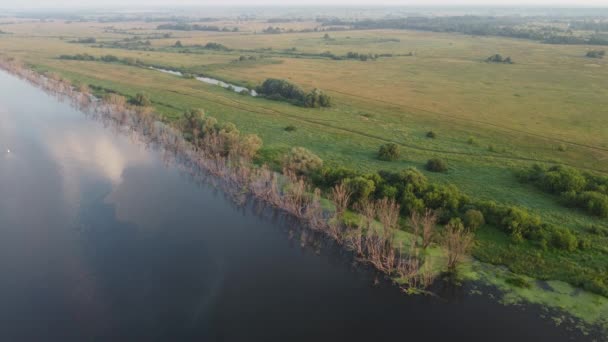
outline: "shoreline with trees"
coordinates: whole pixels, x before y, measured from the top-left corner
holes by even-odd
[[[351,250],[378,269],[389,274],[398,275],[402,285],[413,290],[423,288],[433,279],[428,272],[436,275],[437,265],[425,266],[425,250],[432,245],[443,246],[438,249],[447,256],[445,268],[453,269],[470,245],[470,234],[484,221],[505,224],[505,217],[521,226],[533,229],[542,224],[521,210],[505,208],[489,203],[480,210],[468,207],[457,220],[450,216],[443,237],[433,243],[434,221],[443,222],[444,218],[427,210],[427,204],[436,202],[436,209],[450,208],[457,210],[469,201],[459,195],[457,190],[430,184],[414,169],[406,171],[404,180],[401,175],[388,173],[369,176],[346,170],[338,172],[331,168],[324,168],[314,154],[302,149],[292,150],[286,158],[282,175],[270,170],[267,166],[259,166],[252,163],[252,158],[262,142],[259,138],[240,135],[234,124],[218,122],[200,111],[188,111],[178,126],[157,128],[158,119],[149,107],[141,106],[129,107],[125,98],[115,94],[105,97],[99,103],[91,101],[90,92],[85,85],[75,88],[67,81],[53,74],[43,77],[20,66],[13,61],[4,61],[2,67],[49,91],[75,99],[83,109],[93,109],[122,124],[130,124],[165,148],[181,153],[198,167],[225,180],[239,188],[249,188],[251,194],[291,214],[307,223],[312,228],[323,232]],[[514,239],[527,238],[528,232],[507,224],[504,228],[513,234]],[[393,245],[403,234],[414,237],[407,246],[403,245],[398,249]],[[333,212],[323,211],[322,202],[330,200],[334,208]],[[571,247],[567,238],[563,239],[556,238],[556,249],[561,245],[561,240],[566,241],[565,250]],[[404,209],[404,204],[411,206],[417,202],[419,210]],[[408,226],[414,231],[405,233],[397,227]],[[399,215],[403,209],[408,210],[409,216]],[[380,191],[371,188],[384,183]],[[311,188],[311,183],[326,188]],[[406,186],[402,191],[399,184]]]

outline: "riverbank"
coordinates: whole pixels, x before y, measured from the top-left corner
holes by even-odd
[[[45,77],[16,65],[3,65],[6,69],[54,94],[69,99],[81,109],[103,116],[120,127],[127,127],[167,150],[184,160],[195,170],[204,170],[225,181],[228,190],[236,195],[252,195],[285,211],[307,224],[313,229],[333,238],[346,248],[357,251],[360,257],[381,270],[398,277],[405,288],[414,289],[426,284],[444,270],[445,250],[436,244],[430,245],[422,255],[411,258],[412,250],[403,250],[416,244],[412,234],[396,229],[395,216],[395,203],[386,202],[382,204],[383,216],[388,218],[382,222],[374,220],[372,229],[365,229],[372,234],[363,234],[344,225],[343,222],[365,221],[363,217],[347,212],[334,195],[332,204],[304,182],[302,178],[292,174],[279,175],[266,167],[258,167],[238,148],[223,155],[220,147],[226,143],[226,137],[214,134],[206,138],[199,146],[195,146],[183,139],[182,133],[176,128],[160,123],[152,112],[135,107],[130,107],[119,101],[93,99],[90,94],[79,92],[64,80]],[[518,298],[536,300],[541,304],[566,310],[590,323],[600,324],[606,316],[606,302],[582,292],[581,296],[574,296],[558,283],[550,283],[555,285],[548,293],[556,294],[551,296],[537,296],[542,287],[536,284],[520,291],[514,287],[509,288]],[[506,280],[514,275],[508,272],[483,272],[471,261],[463,266],[471,265],[472,272],[461,272],[470,279],[490,282],[502,274],[505,280],[496,280],[496,284],[508,284]],[[565,304],[567,298],[575,299],[576,305]],[[336,215],[336,205],[343,208],[341,216]]]

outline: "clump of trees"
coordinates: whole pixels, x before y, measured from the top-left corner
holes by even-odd
[[[394,143],[388,143],[380,146],[378,153],[378,159],[386,161],[392,161],[397,160],[400,156],[400,151],[398,145]]]
[[[303,105],[310,108],[331,107],[331,97],[319,89],[315,88],[305,96]]]
[[[576,207],[586,210],[589,214],[601,217],[608,217],[608,177],[593,175],[581,172],[573,168],[558,165],[547,168],[537,164],[527,169],[519,170],[516,174],[520,181],[533,184],[544,191],[559,196],[562,203],[567,206]]]
[[[498,53],[487,58],[486,61],[490,63],[498,63],[509,64],[513,64],[511,57],[504,57]]]
[[[257,57],[252,55],[248,56],[241,55],[238,59],[239,62],[250,61],[252,61],[257,60]]]
[[[211,116],[206,115],[205,111],[198,109],[192,109],[184,112],[180,124],[180,128],[183,133],[184,138],[198,148],[205,148],[210,150],[214,154],[226,158],[234,159],[242,158],[246,160],[250,160],[254,158],[263,144],[262,139],[254,134],[242,135],[235,125],[231,122],[219,123],[217,119]]]
[[[263,29],[263,31],[261,32],[268,34],[279,34],[283,32],[283,31],[284,30],[277,26],[277,27],[268,26],[267,28]]]
[[[226,51],[231,50],[222,44],[213,42],[210,42],[204,45],[204,47],[205,49],[216,50]]]
[[[331,97],[320,90],[315,88],[311,92],[306,93],[298,86],[286,80],[274,79],[266,79],[261,85],[256,88],[257,93],[261,94],[271,99],[288,101],[301,106],[312,108],[327,107],[331,106]]]
[[[97,42],[96,38],[92,37],[89,37],[85,38],[80,38],[70,42],[73,42],[71,43],[89,44],[94,44]]]
[[[591,58],[596,58],[600,59],[604,57],[605,55],[605,50],[591,50],[586,53],[586,57]]]
[[[355,52],[349,52],[345,55],[347,59],[358,59],[362,61],[375,60],[379,57],[379,55],[370,53],[367,54]]]
[[[413,213],[422,213],[428,208],[437,213],[437,219],[439,224],[461,224],[467,231],[472,232],[482,227],[485,223],[495,226],[509,235],[512,241],[517,243],[527,240],[534,242],[539,248],[552,248],[571,251],[574,243],[562,243],[565,235],[571,240],[570,235],[574,236],[578,244],[578,248],[582,248],[581,239],[575,234],[567,230],[549,224],[543,223],[539,216],[531,213],[522,207],[499,204],[493,201],[474,201],[453,185],[432,184],[418,169],[410,168],[398,172],[382,171],[375,173],[362,173],[345,167],[323,167],[311,175],[312,182],[321,189],[329,189],[339,184],[348,184],[351,193],[349,206],[353,206],[357,202],[387,198],[396,201],[400,206],[401,215],[407,216]]]

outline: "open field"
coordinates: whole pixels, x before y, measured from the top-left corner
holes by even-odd
[[[300,30],[317,27],[314,22],[278,23],[220,21],[213,25],[239,28],[239,32],[169,31],[155,29],[158,23],[135,22],[107,23],[68,23],[57,22],[8,24],[1,27],[7,34],[0,35],[0,54],[23,60],[41,71],[54,71],[71,80],[105,88],[130,96],[142,91],[149,95],[154,106],[170,120],[176,120],[188,108],[201,108],[221,121],[232,121],[244,132],[258,134],[264,142],[260,160],[276,165],[292,146],[304,146],[320,156],[329,165],[342,165],[365,171],[400,170],[413,165],[422,170],[428,158],[438,157],[448,161],[449,170],[446,174],[426,173],[433,181],[455,184],[470,196],[526,207],[549,223],[566,227],[588,238],[586,230],[591,224],[608,227],[606,220],[590,216],[579,210],[564,208],[551,196],[516,180],[512,170],[537,163],[562,164],[599,174],[608,174],[608,59],[584,58],[585,52],[594,47],[578,45],[550,45],[526,40],[398,30],[338,31],[325,38],[323,32],[260,34],[260,30],[273,24]],[[475,254],[483,260],[508,265],[515,271],[547,279],[571,280],[580,271],[602,274],[608,261],[607,238],[592,237],[594,245],[590,251],[569,253],[551,251],[542,253],[531,244],[512,245],[506,236],[489,227],[478,235],[479,244]],[[147,65],[158,65],[213,77],[241,85],[255,86],[268,78],[287,79],[307,90],[318,88],[332,95],[332,108],[311,109],[239,94],[218,87],[136,66],[95,61],[60,60],[59,55],[83,54],[137,58]],[[137,35],[145,37],[160,33],[172,34],[169,38],[151,39],[149,46],[134,49],[97,47]],[[340,56],[349,52],[393,54],[373,61],[333,60],[319,55],[327,51]],[[401,146],[402,156],[398,161],[387,162],[376,159],[378,146],[391,141]],[[483,62],[487,57],[496,53],[513,58],[514,64],[495,64]],[[218,42],[230,49],[225,51],[202,49],[191,46]],[[75,38],[96,37],[96,44],[71,43]],[[257,56],[255,61],[235,62],[240,56]],[[293,133],[283,130],[290,124],[298,128]],[[427,138],[426,133],[431,130],[438,135],[433,139]],[[178,39],[184,48],[173,47]]]

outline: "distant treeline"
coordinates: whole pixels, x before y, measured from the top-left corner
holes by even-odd
[[[92,37],[89,37],[85,38],[80,38],[69,42],[72,42],[70,43],[88,44],[94,44],[97,42],[96,38]]]
[[[608,21],[604,20],[603,21],[591,20],[582,20],[578,21],[573,21],[569,23],[569,28],[573,30],[595,31],[596,32],[608,32]]]
[[[236,27],[231,28],[225,27],[220,28],[219,26],[211,25],[204,25],[184,23],[169,23],[163,24],[157,26],[157,30],[167,30],[190,31],[205,31],[228,32],[238,32],[240,28]]]
[[[202,46],[201,44],[189,45],[187,47],[192,48],[207,49],[211,50],[226,51],[230,51],[230,49],[222,44],[213,42],[210,42]],[[174,47],[179,48],[186,47],[181,43],[178,39],[173,46]]]
[[[547,25],[541,26],[533,24],[531,18],[511,17],[471,16],[453,16],[451,17],[413,17],[389,19],[346,21],[339,19],[318,19],[324,26],[337,25],[348,26],[354,29],[406,29],[439,32],[455,32],[472,35],[493,36],[502,36],[534,40],[554,44],[577,44],[608,45],[608,37],[597,33],[586,36],[575,35],[571,30],[567,30],[553,25]]]
[[[130,57],[122,58],[112,55],[104,55],[100,57],[96,57],[85,53],[84,54],[66,55],[60,55],[58,59],[66,60],[89,61],[97,61],[109,63],[118,63],[135,66],[135,65],[140,66],[144,66],[144,63],[138,59]]]

